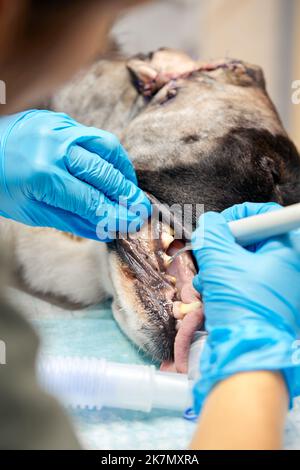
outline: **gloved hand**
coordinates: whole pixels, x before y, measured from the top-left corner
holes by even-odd
[[[81,125],[65,114],[46,111],[32,110],[0,119],[0,215],[28,225],[52,227],[84,237],[109,241],[116,231],[135,231],[150,214],[151,206],[144,193],[138,188],[134,169],[124,149],[116,138],[110,133]]]
[[[268,370],[281,371],[285,378],[291,400],[300,393],[300,361],[295,360],[296,339],[300,337],[300,255],[293,247],[293,242],[299,242],[300,236],[298,231],[279,237],[273,238],[252,246],[250,251],[237,244],[226,222],[277,209],[281,206],[274,203],[262,204],[245,203],[226,210],[221,214],[210,212],[203,215],[200,219],[199,227],[193,237],[195,249],[194,253],[200,272],[194,279],[194,286],[202,295],[204,305],[205,327],[208,332],[208,337],[200,362],[200,371],[201,377],[194,390],[195,411],[199,412],[204,400],[211,390],[219,381],[239,372],[258,370]],[[203,247],[199,249],[199,239],[202,235]]]

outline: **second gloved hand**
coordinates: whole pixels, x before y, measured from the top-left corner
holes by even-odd
[[[33,110],[0,119],[0,215],[28,225],[52,227],[84,237],[109,241],[115,231],[135,231],[151,213],[150,202],[142,191],[138,188],[134,169],[123,147],[113,135],[95,128],[83,126],[64,114],[47,111]]]
[[[300,255],[293,247],[292,240],[299,241],[299,232],[293,232],[284,236],[273,238],[246,249],[236,243],[227,222],[279,208],[278,204],[253,204],[247,203],[234,206],[221,214],[209,212],[200,218],[199,227],[194,236],[195,249],[194,253],[198,263],[199,273],[194,280],[194,286],[202,294],[204,305],[205,327],[208,332],[208,339],[201,357],[201,378],[195,388],[195,408],[198,413],[206,397],[214,386],[221,380],[239,372],[259,370],[268,370],[281,371],[285,378],[291,400],[300,393],[300,361],[296,350],[300,333]]]

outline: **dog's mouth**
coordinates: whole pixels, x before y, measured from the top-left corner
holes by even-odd
[[[136,312],[143,317],[143,331],[149,339],[149,344],[144,344],[144,349],[150,353],[156,360],[162,361],[161,368],[183,373],[187,372],[189,347],[196,330],[200,328],[203,321],[203,312],[199,294],[193,287],[192,283],[196,270],[192,254],[187,252],[177,256],[174,261],[170,263],[170,257],[185,245],[185,241],[174,239],[174,229],[159,218],[152,217],[137,234],[126,234],[126,237],[119,236],[116,242],[116,248],[122,263],[122,269],[130,281],[131,287],[138,298],[141,312]]]

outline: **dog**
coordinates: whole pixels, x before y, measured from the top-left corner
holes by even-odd
[[[82,72],[51,99],[51,109],[67,113],[84,124],[107,130],[117,135],[132,159],[137,173],[140,187],[163,203],[171,205],[202,204],[205,211],[220,211],[236,203],[275,201],[285,206],[300,201],[300,162],[297,150],[289,138],[267,93],[263,73],[259,67],[237,60],[223,59],[208,63],[195,61],[182,52],[168,49],[161,49],[148,55],[139,55],[130,59],[102,60]],[[157,221],[159,238],[145,237],[150,222],[146,223],[141,231],[107,245],[61,233],[52,229],[31,228],[9,221],[1,220],[1,236],[11,239],[16,269],[25,284],[35,293],[49,294],[83,305],[94,304],[111,297],[114,317],[123,331],[132,341],[166,368],[175,360],[175,369],[180,372],[186,372],[188,348],[195,330],[203,326],[203,315],[199,295],[192,289],[192,279],[196,270],[191,254],[182,255],[176,263],[168,267],[168,256],[184,246],[185,240],[175,240],[172,231],[162,221]],[[196,305],[187,315],[180,315],[180,307],[186,304]],[[192,227],[196,226],[196,214],[192,211],[188,217]]]

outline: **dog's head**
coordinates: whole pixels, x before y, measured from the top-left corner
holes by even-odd
[[[103,128],[118,135],[133,160],[141,187],[161,202],[173,206],[203,205],[205,210],[221,210],[236,203],[272,201],[287,204],[300,201],[299,180],[299,156],[294,146],[285,133],[276,111],[266,92],[263,74],[260,68],[240,61],[225,59],[210,63],[196,62],[181,52],[163,49],[149,55],[135,57],[127,61],[100,61],[59,93],[53,103],[54,109],[66,112],[85,124]],[[119,324],[128,336],[143,349],[158,360],[173,360],[175,342],[175,360],[178,370],[185,370],[189,342],[196,328],[201,326],[203,317],[198,294],[191,288],[195,267],[191,256],[187,254],[177,259],[176,263],[166,267],[167,255],[179,249],[185,241],[173,241],[173,233],[168,225],[154,218],[154,237],[148,223],[140,232],[125,239],[119,239],[109,247],[109,261],[114,299],[113,313]],[[195,226],[197,217],[195,210],[185,210],[186,224]],[[183,319],[182,303],[196,306]]]
[[[297,151],[285,133],[277,114],[266,92],[262,69],[241,61],[225,59],[211,63],[198,63],[181,53],[163,49],[153,54],[133,58],[127,64],[133,86],[144,96],[145,104],[143,108],[124,130],[123,143],[133,159],[141,187],[164,203],[170,205],[199,204],[204,205],[204,210],[221,210],[236,203],[247,201],[275,201],[285,204],[298,199],[299,159]],[[167,267],[167,256],[183,246],[181,242],[173,242],[173,232],[158,219],[155,223],[159,236],[154,238],[148,224],[138,233],[126,239],[117,240],[110,248],[110,266],[115,298],[113,308],[116,319],[129,337],[157,360],[171,361],[174,356],[174,341],[177,370],[184,371],[186,367],[186,355],[189,342],[196,328],[201,326],[203,315],[198,303],[199,297],[191,285],[195,269],[191,255],[180,256],[174,265]],[[185,318],[176,311],[181,302],[196,305]],[[191,211],[187,216],[195,227],[196,219],[195,211]]]

